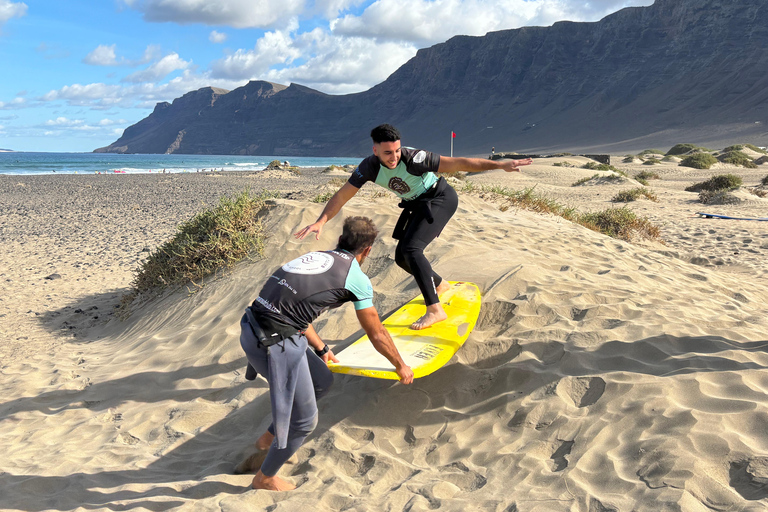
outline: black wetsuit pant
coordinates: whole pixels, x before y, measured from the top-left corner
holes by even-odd
[[[450,185],[445,184],[437,189],[441,191],[428,201],[428,207],[415,208],[408,219],[404,232],[396,236],[399,240],[395,253],[396,264],[413,276],[417,283],[427,306],[440,302],[435,288],[442,282],[442,278],[435,272],[424,254],[425,247],[438,236],[458,208],[458,195]],[[431,212],[432,222],[428,221]]]

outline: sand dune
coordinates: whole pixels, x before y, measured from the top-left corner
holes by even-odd
[[[129,320],[79,321],[76,338],[35,330],[3,359],[1,373],[0,440],[6,452],[0,465],[0,508],[11,510],[268,510],[273,511],[410,510],[546,511],[559,510],[764,510],[768,504],[768,304],[763,257],[768,244],[768,226],[717,223],[693,217],[692,195],[681,190],[697,178],[669,166],[663,179],[653,185],[662,200],[631,205],[643,214],[658,217],[669,243],[638,245],[612,239],[556,217],[507,208],[473,194],[462,194],[458,214],[427,253],[439,272],[450,279],[475,281],[484,293],[480,322],[464,347],[446,367],[410,385],[338,375],[331,393],[319,403],[320,425],[282,475],[300,486],[291,494],[249,491],[250,475],[233,475],[234,467],[253,452],[252,444],[271,421],[265,381],[244,381],[244,358],[238,343],[238,319],[272,268],[308,250],[330,248],[340,233],[340,221],[327,225],[321,240],[298,242],[289,235],[315,218],[323,206],[301,199],[278,199],[265,219],[271,235],[264,260],[243,263],[191,295],[184,289],[135,307]],[[418,293],[413,281],[394,264],[391,231],[400,211],[390,197],[369,195],[350,201],[343,214],[369,214],[383,232],[364,268],[373,281],[376,307],[385,315]],[[571,182],[594,171],[556,167],[538,161],[528,172],[513,176],[493,172],[473,177],[477,183],[502,181],[516,187],[537,185],[538,190],[571,198],[584,208],[605,207],[613,192],[629,185],[570,187]],[[126,271],[58,305],[42,322],[49,327],[84,316],[73,311],[107,303],[128,284]],[[328,343],[340,349],[360,334],[351,306],[322,315],[315,327]],[[6,298],[17,312],[27,306],[23,297]],[[27,249],[15,245],[4,252],[3,262]],[[733,207],[752,213],[760,204]],[[746,252],[735,256],[729,243]]]

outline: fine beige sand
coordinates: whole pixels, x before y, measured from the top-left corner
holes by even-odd
[[[484,294],[479,323],[465,345],[444,368],[409,385],[337,374],[332,392],[319,403],[319,426],[280,476],[299,486],[293,493],[250,491],[251,474],[234,475],[235,466],[254,453],[253,443],[271,421],[266,382],[244,380],[245,359],[238,342],[240,316],[273,268],[307,251],[332,247],[341,230],[340,218],[327,225],[321,240],[296,241],[289,235],[314,220],[323,207],[309,199],[332,188],[324,183],[347,174],[314,171],[198,175],[0,176],[0,445],[0,510],[423,511],[756,511],[768,508],[768,222],[702,219],[695,212],[767,218],[768,199],[738,191],[735,204],[703,205],[684,187],[730,171],[754,187],[768,172],[766,163],[754,170],[723,166],[704,172],[666,163],[654,166],[613,162],[631,175],[650,168],[661,176],[649,184],[660,201],[639,200],[626,205],[659,226],[665,243],[615,240],[557,217],[506,207],[502,199],[480,189],[483,184],[520,189],[528,187],[584,211],[606,209],[617,192],[638,186],[633,180],[570,186],[597,171],[552,165],[557,162],[585,163],[582,157],[538,159],[521,173],[485,172],[455,184],[461,190],[471,181],[476,192],[461,192],[459,212],[426,253],[443,277],[477,282]],[[270,233],[265,259],[242,263],[199,287],[185,287],[134,307],[128,320],[113,313],[140,260],[173,234],[176,224],[244,187],[284,191],[264,219]],[[368,184],[341,214],[370,215],[383,232],[363,270],[372,278],[378,311],[384,316],[418,293],[414,281],[394,264],[390,234],[399,213],[394,197]],[[361,335],[350,305],[320,316],[315,327],[328,344],[341,348]]]

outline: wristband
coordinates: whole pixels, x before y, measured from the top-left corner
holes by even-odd
[[[315,350],[315,352],[317,355],[317,356],[321,358],[330,351],[330,349],[328,345],[326,343],[323,348],[320,350]]]

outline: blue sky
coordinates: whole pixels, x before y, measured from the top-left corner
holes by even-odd
[[[333,95],[363,91],[382,81],[418,51],[456,35],[482,35],[488,32],[533,25],[546,26],[560,20],[595,21],[625,6],[651,5],[652,0],[139,0],[0,0],[0,149],[27,151],[88,152],[116,141],[124,129],[149,115],[157,102],[170,101],[192,90],[211,85],[231,90],[257,78],[283,84],[298,83]]]

